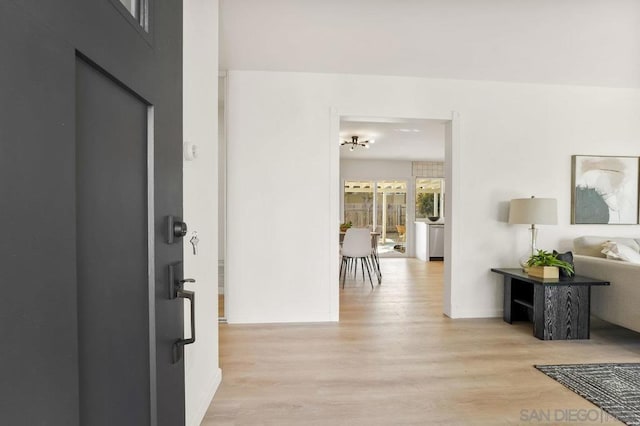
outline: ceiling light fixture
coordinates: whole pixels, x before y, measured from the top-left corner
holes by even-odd
[[[340,144],[341,146],[350,145],[349,150],[354,152],[354,148],[357,146],[363,147],[367,149],[369,148],[369,144],[373,144],[376,141],[372,139],[363,141],[359,141],[359,137],[357,136],[352,136],[350,141],[343,140]]]

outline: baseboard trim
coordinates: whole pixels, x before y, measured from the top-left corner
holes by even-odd
[[[454,319],[475,318],[503,318],[503,309],[497,310],[467,310],[469,311],[454,310],[450,318]]]
[[[336,322],[336,319],[332,317],[331,313],[324,312],[322,313],[306,313],[282,317],[267,315],[259,317],[255,316],[233,316],[227,315],[227,320],[228,324],[240,325],[241,324],[296,324],[323,323]]]
[[[193,420],[189,420],[187,426],[199,426],[202,422],[218,388],[222,380],[222,372],[219,367],[211,378],[206,392],[203,392],[198,399],[197,409],[193,416],[188,416]]]

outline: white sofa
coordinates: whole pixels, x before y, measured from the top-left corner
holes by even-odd
[[[574,239],[574,259],[576,274],[604,280],[610,282],[611,286],[592,286],[591,305],[591,313],[604,320],[635,331],[640,333],[640,264],[636,264],[617,260],[608,259],[601,252],[603,243],[611,241],[631,247],[636,251],[640,252],[640,238],[600,237],[585,236]]]

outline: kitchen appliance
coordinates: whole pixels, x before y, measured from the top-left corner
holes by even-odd
[[[436,225],[431,224],[429,227],[429,260],[444,260],[444,225],[440,224]]]

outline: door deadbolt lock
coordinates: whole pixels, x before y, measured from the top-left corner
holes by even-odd
[[[184,237],[187,233],[187,227],[186,223],[179,221],[175,222],[174,221],[173,232],[174,237],[180,238]]]
[[[176,239],[180,239],[186,235],[188,231],[187,224],[180,219],[176,217],[172,216],[168,216],[168,231],[167,242],[170,244],[176,242]]]

